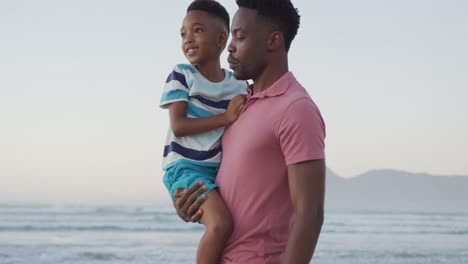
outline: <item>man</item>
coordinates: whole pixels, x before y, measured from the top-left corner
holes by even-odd
[[[223,253],[222,263],[289,263],[294,264],[309,263],[314,252],[323,221],[325,174],[324,148],[325,128],[320,112],[305,90],[297,81],[288,68],[288,51],[299,27],[299,15],[289,0],[236,0],[239,7],[232,21],[232,39],[228,48],[229,54],[228,61],[237,79],[245,80],[252,79],[254,84],[249,87],[249,94],[238,120],[226,129],[222,142],[223,150],[223,158],[216,182],[219,187],[219,191],[233,217],[234,231]],[[206,198],[196,199],[205,189],[200,184],[189,189],[177,191],[174,195],[174,204],[180,217],[186,221],[197,221],[203,212],[198,208]]]

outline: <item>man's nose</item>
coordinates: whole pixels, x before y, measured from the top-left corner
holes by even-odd
[[[232,40],[229,44],[227,49],[229,53],[234,53],[235,52],[235,48],[232,43]]]

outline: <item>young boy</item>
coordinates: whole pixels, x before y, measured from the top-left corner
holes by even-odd
[[[225,127],[234,122],[238,117],[245,98],[247,83],[235,79],[232,73],[220,67],[220,56],[226,45],[229,32],[229,15],[223,6],[212,0],[195,0],[188,8],[180,31],[182,39],[182,51],[190,63],[176,65],[167,79],[161,100],[160,107],[169,109],[171,129],[169,130],[164,149],[163,168],[165,172],[163,180],[172,198],[176,189],[181,188],[185,189],[201,181],[209,188],[203,194],[209,196],[202,206],[203,214],[201,221],[205,226],[206,230],[199,244],[197,255],[197,263],[207,264],[212,263],[219,263],[224,246],[232,232],[233,226],[230,214],[216,188],[215,179],[221,160],[221,145],[220,140]]]

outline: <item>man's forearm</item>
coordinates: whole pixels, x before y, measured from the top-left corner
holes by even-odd
[[[312,211],[306,212],[310,215],[296,215],[295,222],[292,228],[288,241],[283,262],[285,264],[305,264],[309,263],[313,255],[318,239],[323,221],[323,210],[319,210],[314,213]]]
[[[325,181],[325,164],[324,160],[314,160],[288,166],[288,174],[291,198],[294,209],[295,220],[287,244],[285,253],[284,264],[305,264],[309,263],[313,255],[317,243],[324,217],[323,211],[324,205]]]

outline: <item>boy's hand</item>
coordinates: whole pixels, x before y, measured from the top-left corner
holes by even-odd
[[[174,192],[173,201],[174,206],[179,217],[186,222],[197,222],[200,220],[203,213],[201,209],[199,209],[202,203],[208,198],[205,194],[199,199],[196,198],[206,191],[206,185],[205,187],[201,181],[187,189],[178,189]]]
[[[245,96],[241,95],[236,95],[230,102],[226,111],[224,114],[226,121],[230,124],[237,120],[244,105],[246,98]]]

